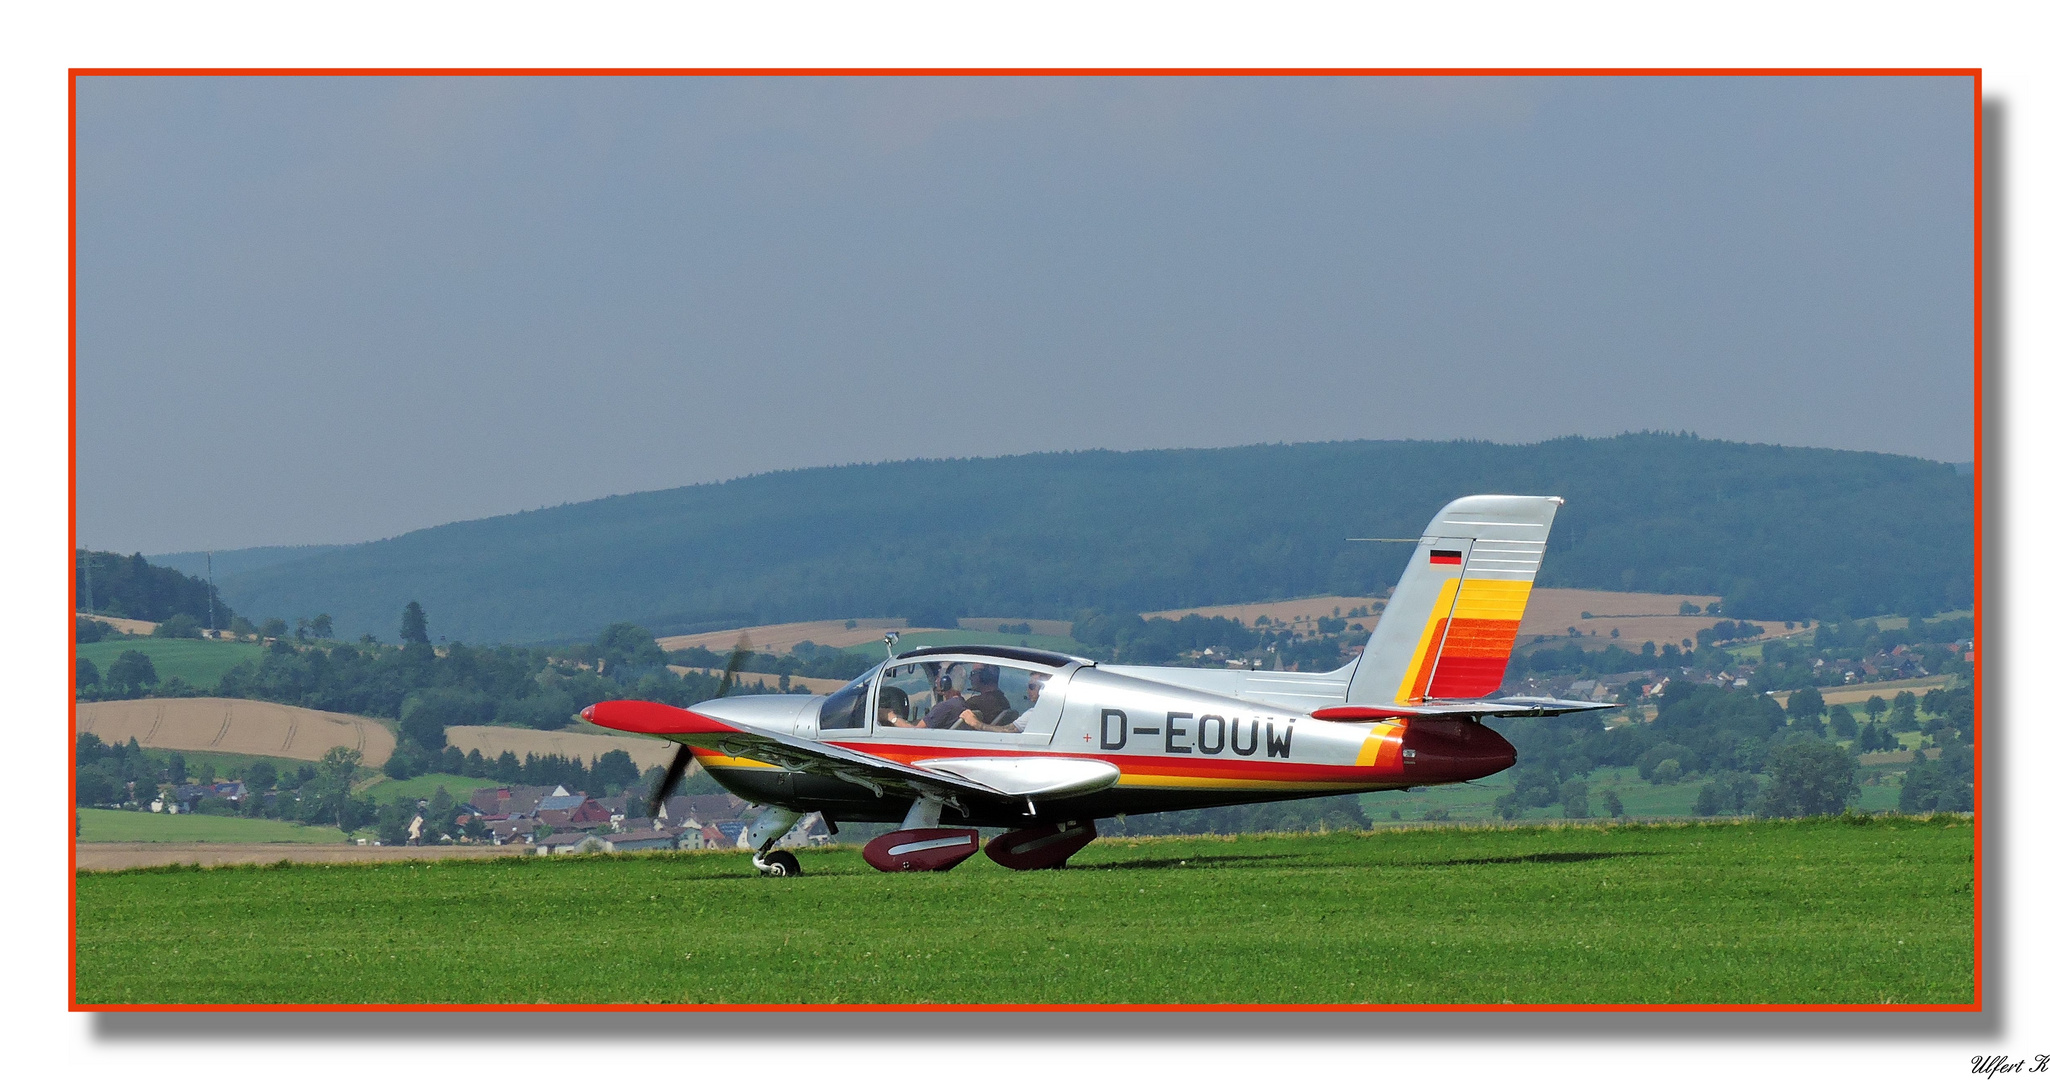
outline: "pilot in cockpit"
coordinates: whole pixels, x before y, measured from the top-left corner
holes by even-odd
[[[946,670],[935,665],[928,669],[932,683],[932,697],[934,704],[922,720],[923,726],[934,729],[946,729],[955,727],[967,703],[952,673],[941,673]]]
[[[923,727],[923,723],[915,723],[908,719],[910,709],[908,696],[903,689],[893,686],[883,686],[878,690],[877,709],[877,721],[879,726],[907,727]]]

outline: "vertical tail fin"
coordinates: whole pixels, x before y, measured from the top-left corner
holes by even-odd
[[[1415,704],[1431,699],[1480,698],[1499,689],[1556,511],[1564,501],[1556,497],[1477,495],[1457,499],[1440,510],[1430,523],[1387,604],[1351,679],[1346,700],[1352,704]]]

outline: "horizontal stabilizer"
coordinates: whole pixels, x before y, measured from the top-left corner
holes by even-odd
[[[1374,720],[1430,716],[1505,717],[1545,717],[1577,712],[1619,708],[1616,704],[1541,697],[1519,696],[1488,700],[1436,701],[1414,705],[1348,705],[1319,709],[1311,714],[1314,719],[1337,721]]]

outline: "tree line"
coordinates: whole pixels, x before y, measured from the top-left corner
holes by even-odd
[[[206,582],[165,567],[152,566],[139,552],[125,557],[116,553],[79,550],[74,553],[74,583],[75,611],[157,622],[183,615],[195,628],[205,626],[210,614],[216,628],[226,628],[236,614]]]

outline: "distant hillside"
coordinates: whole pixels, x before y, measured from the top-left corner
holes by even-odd
[[[1316,594],[1361,595],[1389,587],[1409,554],[1402,545],[1346,542],[1349,536],[1415,536],[1444,501],[1476,491],[1564,495],[1542,586],[1723,595],[1729,616],[1775,619],[1951,609],[1968,606],[1973,568],[1971,483],[1951,465],[1899,456],[1721,442],[1680,435],[1642,434],[1513,446],[1476,442],[1351,442],[1176,451],[1051,453],[1002,458],[920,461],[790,471],[450,524],[221,578],[222,595],[253,618],[332,614],[339,634],[394,636],[401,606],[418,598],[436,635],[478,643],[586,638],[610,622],[630,619],[662,634],[824,618],[1068,617],[1080,609],[1140,611]]]
[[[302,545],[257,547],[213,552],[213,572],[216,580],[232,575],[339,550],[343,545]],[[147,556],[152,565],[170,568],[202,580],[206,578],[208,553],[204,551],[190,551]]]
[[[73,565],[75,610],[157,623],[183,613],[204,626],[211,613],[215,626],[226,627],[235,614],[220,598],[219,588],[210,589],[205,581],[150,562],[138,553],[126,556],[117,553],[74,551]]]

